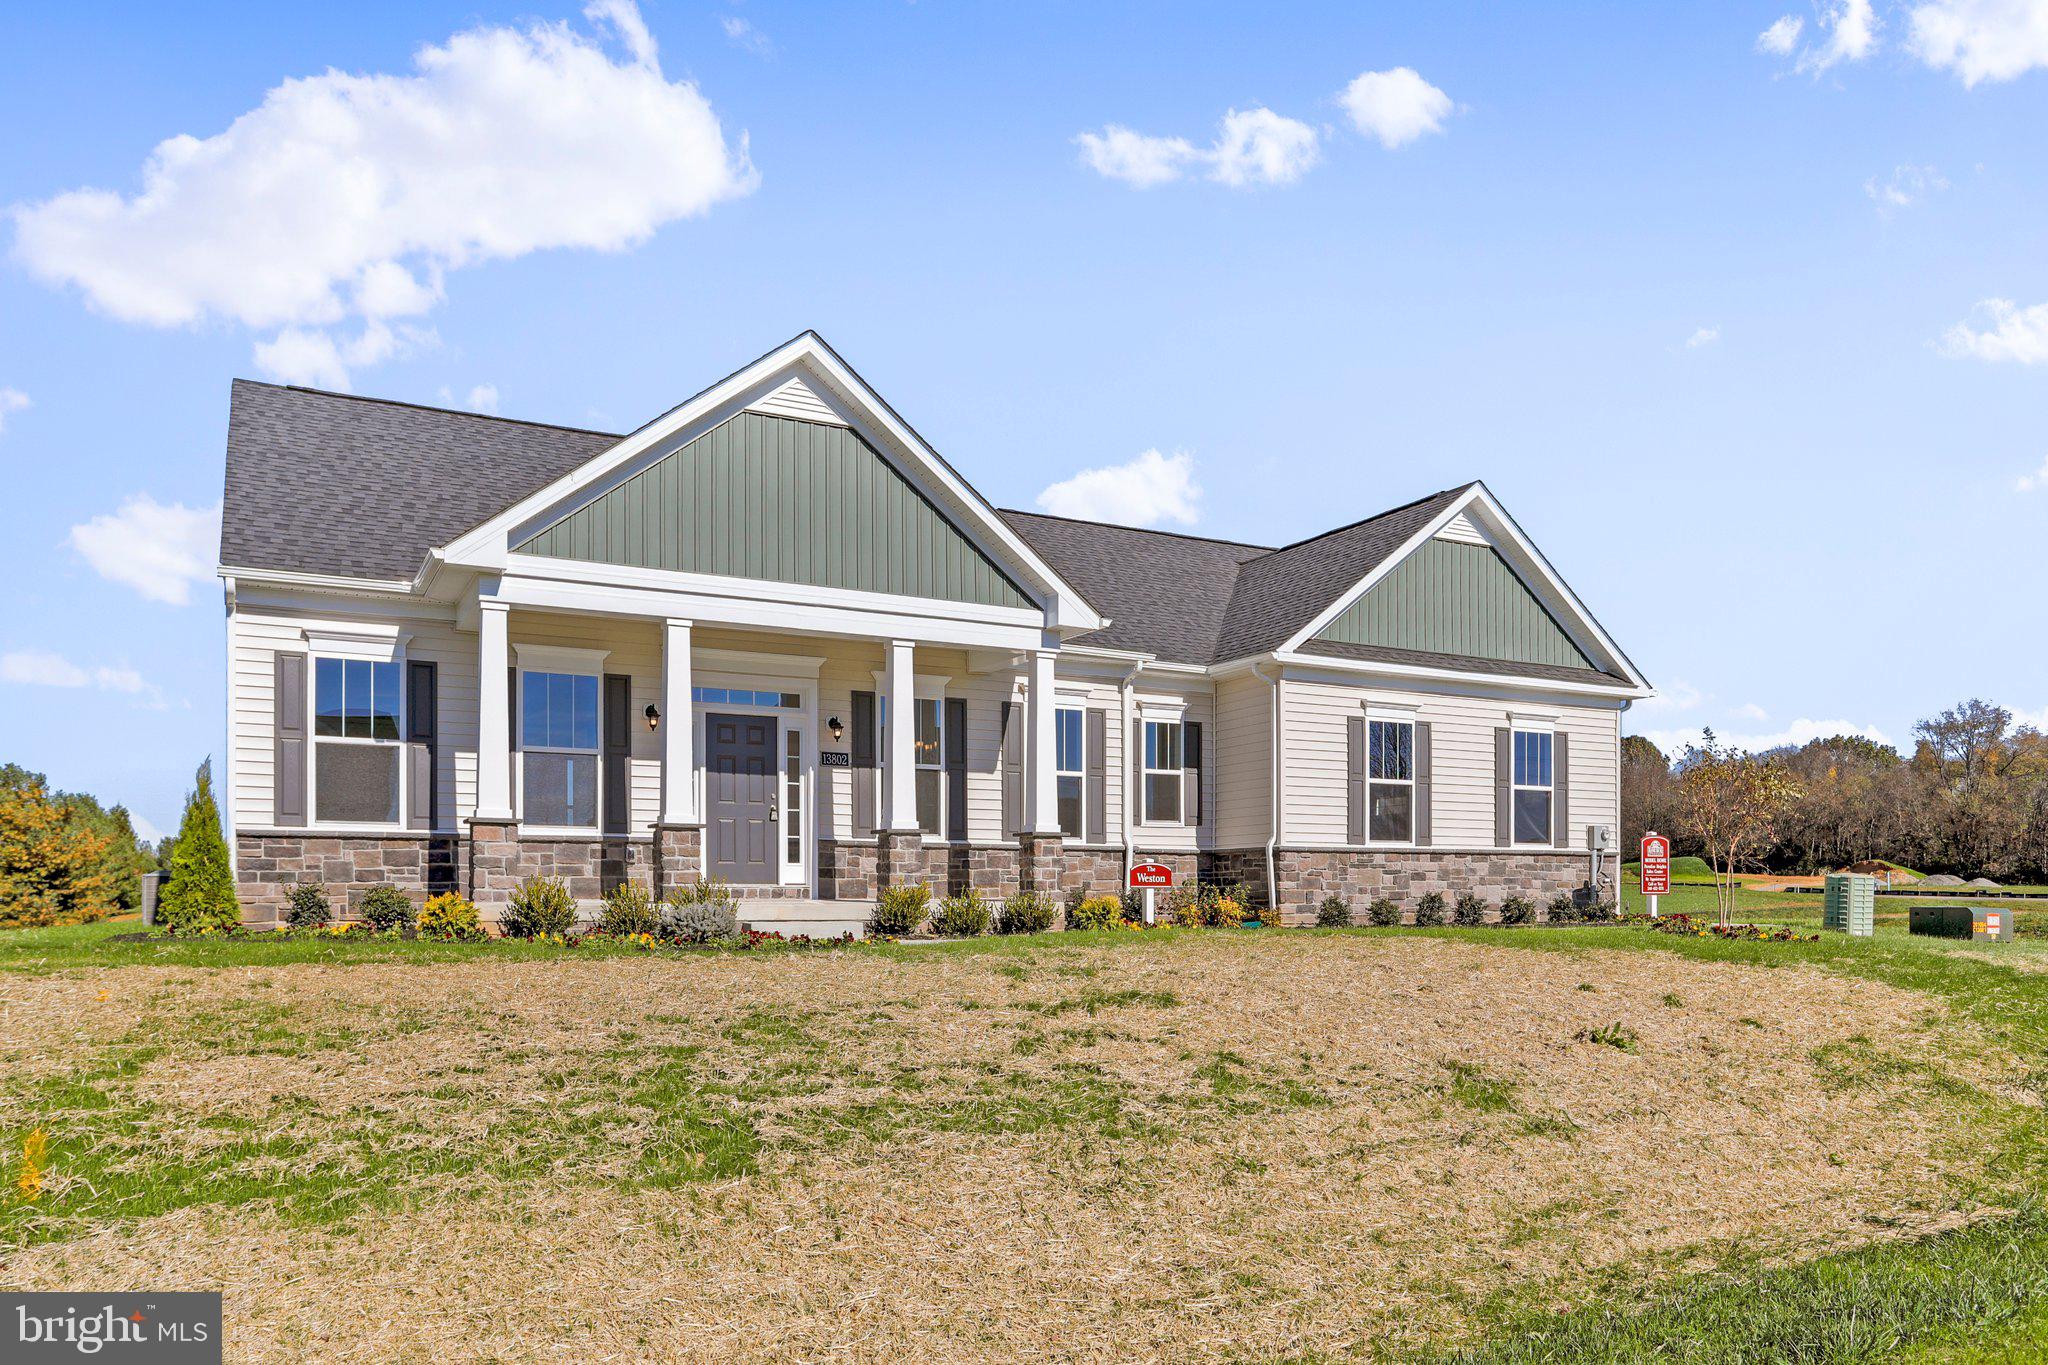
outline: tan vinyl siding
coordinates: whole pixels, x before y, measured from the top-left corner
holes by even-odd
[[[1216,684],[1216,817],[1214,846],[1221,848],[1264,846],[1271,817],[1271,694],[1268,684],[1248,674],[1238,674]]]
[[[1488,848],[1496,845],[1494,818],[1494,730],[1510,724],[1510,713],[1555,716],[1557,730],[1570,736],[1569,818],[1572,849],[1585,849],[1587,825],[1619,823],[1618,711],[1611,707],[1562,704],[1552,699],[1515,701],[1292,680],[1285,682],[1286,843],[1291,846],[1342,845],[1346,838],[1346,720],[1360,714],[1367,699],[1416,708],[1417,719],[1432,725],[1433,846],[1449,848]]]

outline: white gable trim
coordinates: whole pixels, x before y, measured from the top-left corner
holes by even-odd
[[[1043,601],[1046,627],[1065,633],[1083,633],[1106,625],[1098,613],[1014,532],[979,494],[888,407],[816,334],[808,331],[633,432],[607,450],[430,555],[426,573],[439,561],[488,573],[505,569],[511,543],[555,518],[568,502],[585,503],[637,471],[638,462],[669,440],[696,427],[707,431],[736,413],[785,391],[791,380],[800,379],[811,398],[831,406],[891,459],[951,516],[957,528],[986,555],[1013,572]]]
[[[778,387],[748,405],[746,411],[850,427],[850,422],[799,374],[791,377]]]
[[[1299,651],[1424,544],[1459,521],[1479,535],[1481,542],[1492,546],[1548,607],[1566,633],[1583,652],[1621,675],[1644,696],[1653,695],[1650,685],[1483,484],[1475,484],[1422,527],[1355,586],[1334,601],[1274,652],[1285,656]]]

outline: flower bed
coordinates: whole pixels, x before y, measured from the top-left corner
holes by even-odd
[[[1717,938],[1734,941],[1779,942],[1820,942],[1821,934],[1803,934],[1793,929],[1779,926],[1764,926],[1751,923],[1724,925],[1700,921],[1685,913],[1675,913],[1652,920],[1647,914],[1630,914],[1619,922],[1637,927],[1649,928],[1661,933],[1702,938]]]

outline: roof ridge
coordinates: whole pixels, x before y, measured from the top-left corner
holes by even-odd
[[[615,440],[621,439],[624,433],[509,417],[469,410],[376,396],[329,390],[303,385],[280,384],[237,377],[233,382],[280,391],[295,392],[356,402],[428,412],[542,429],[600,436]]]
[[[998,507],[997,511],[1004,515],[1018,515],[1088,526],[1096,526],[1136,533],[1238,547],[1272,553],[1275,547],[1223,538],[1165,530],[1014,508]]]
[[[1472,480],[1452,488],[1438,490],[1385,510],[1315,534],[1276,548],[1273,553],[1278,554],[1364,525],[1443,497],[1460,494],[1477,485],[1480,480]]]

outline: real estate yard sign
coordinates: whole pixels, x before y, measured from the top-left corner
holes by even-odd
[[[1649,915],[1654,919],[1658,913],[1657,898],[1670,891],[1670,840],[1651,831],[1641,839],[1640,856],[1641,890],[1647,899]]]
[[[1169,867],[1155,862],[1135,863],[1129,870],[1127,883],[1130,888],[1145,891],[1144,920],[1147,925],[1155,924],[1155,898],[1158,889],[1170,889],[1173,884],[1173,873]]]

